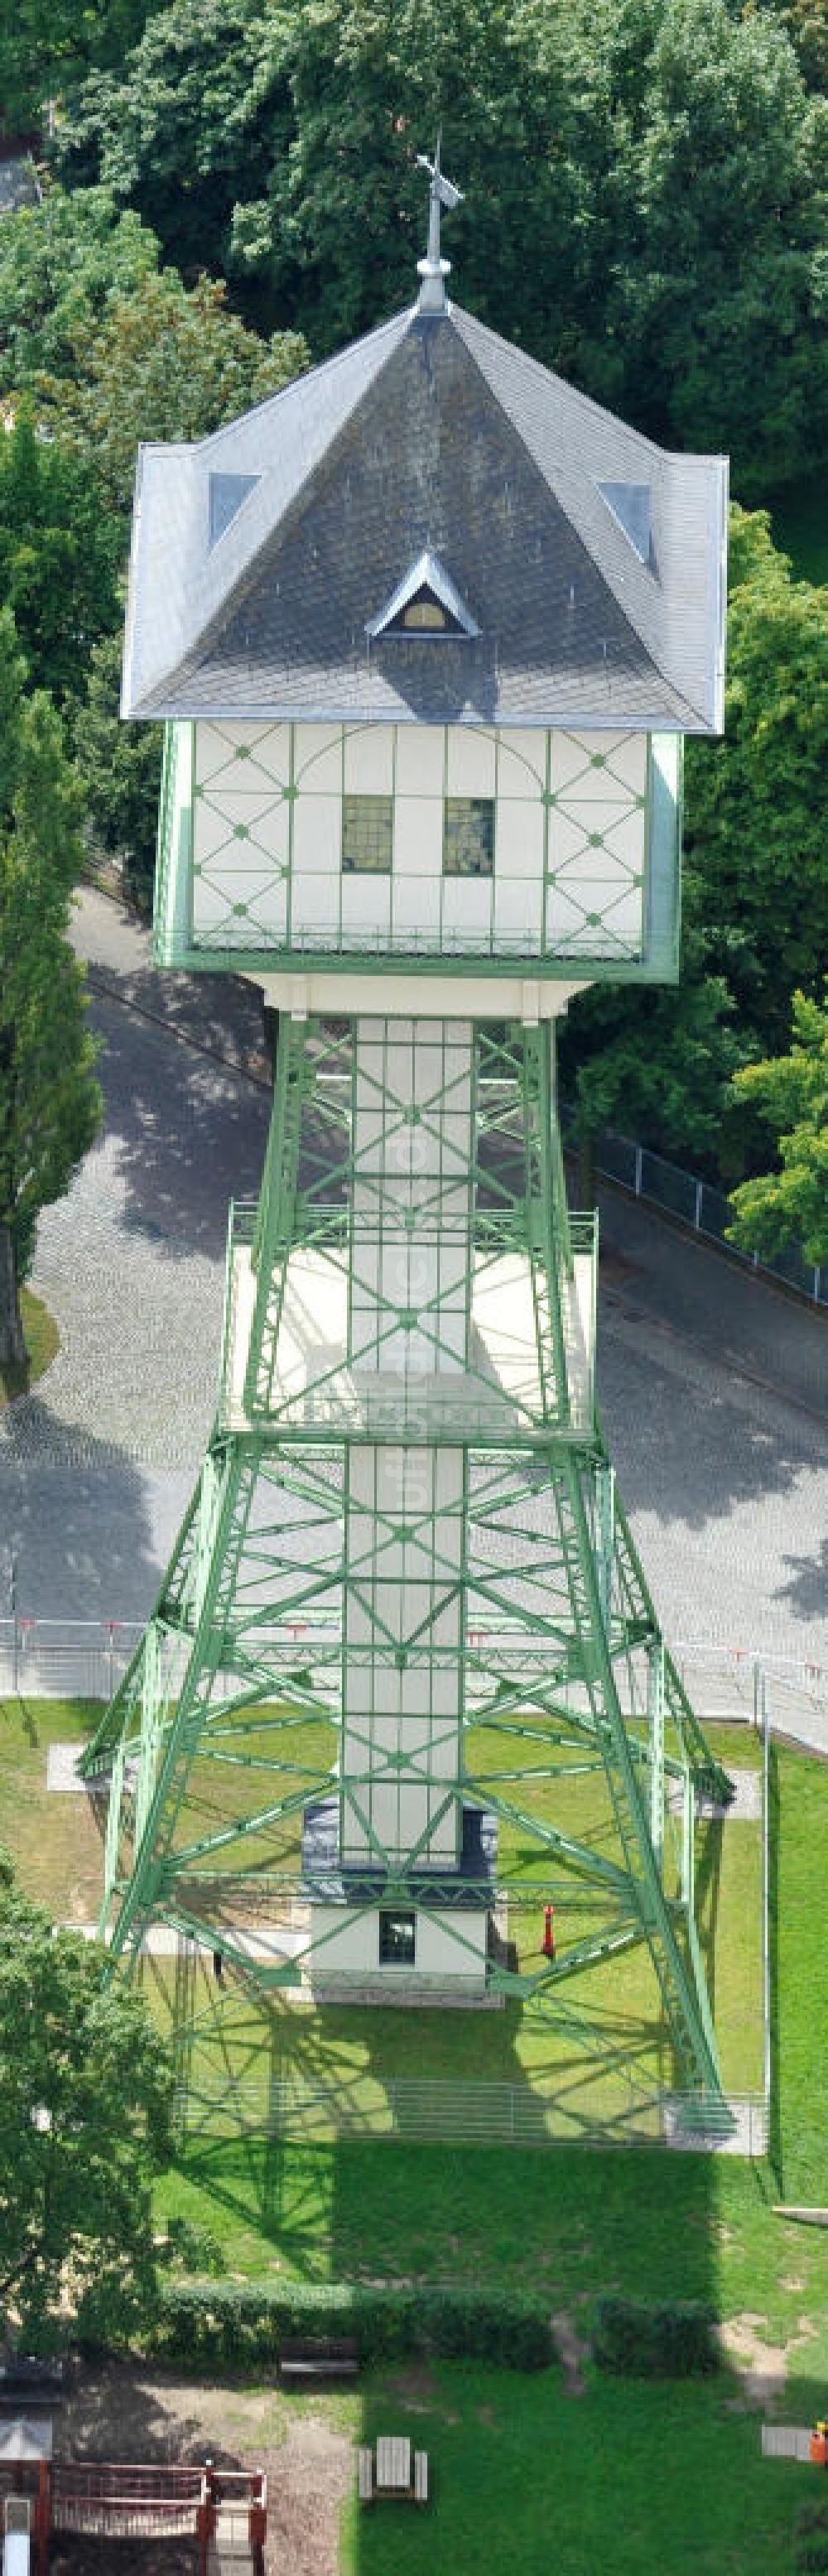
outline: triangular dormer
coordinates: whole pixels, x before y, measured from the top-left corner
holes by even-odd
[[[210,552],[230,526],[249,495],[256,487],[261,478],[257,475],[214,473],[209,474],[208,499],[208,548]]]
[[[597,489],[641,561],[648,564],[650,553],[650,488],[647,484],[600,482]]]
[[[480,630],[450,576],[435,555],[427,550],[413,564],[381,611],[366,623],[366,634],[373,639],[394,635],[423,638],[462,636],[474,638],[479,636]]]

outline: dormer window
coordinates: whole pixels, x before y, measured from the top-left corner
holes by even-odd
[[[433,638],[450,636],[476,638],[481,632],[451,577],[436,555],[426,550],[410,568],[382,610],[365,624],[368,638],[380,640],[395,634]]]
[[[418,631],[445,631],[451,623],[442,604],[425,592],[406,607],[398,624],[404,629]]]

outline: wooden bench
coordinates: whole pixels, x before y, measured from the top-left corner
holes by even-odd
[[[319,2337],[286,2340],[279,2350],[279,2372],[283,2380],[334,2377],[351,2377],[357,2374],[360,2366],[358,2347],[353,2340]]]
[[[0,2408],[14,2408],[24,2412],[27,2407],[61,2406],[65,2401],[63,2362],[18,2356],[14,2360],[0,2363]]]
[[[361,2447],[358,2452],[358,2491],[360,2503],[367,2505],[383,2498],[413,2502],[424,2506],[428,2500],[428,2454],[417,2450],[412,2457],[410,2441],[405,2437],[386,2437],[378,2440],[375,2453],[368,2447]]]

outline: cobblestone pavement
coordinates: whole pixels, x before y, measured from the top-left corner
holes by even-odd
[[[106,1132],[64,1201],[43,1216],[33,1283],[57,1315],[62,1349],[39,1389],[0,1421],[0,1526],[18,1552],[18,1607],[40,1617],[143,1617],[150,1605],[210,1428],[220,1341],[227,1202],[257,1188],[268,1118],[257,996],[237,981],[157,976],[149,965],[147,935],[105,898],[86,892],[78,916],[77,945],[93,961],[95,1022],[105,1039]],[[710,1639],[828,1668],[828,1330],[823,1319],[612,1193],[602,1206],[601,1399],[622,1492],[668,1636]]]

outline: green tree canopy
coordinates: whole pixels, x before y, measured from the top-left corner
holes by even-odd
[[[562,1041],[563,1075],[585,1125],[620,1124],[668,1155],[698,1163],[727,1182],[741,1177],[762,1150],[759,1087],[739,1070],[785,1041],[789,1026],[791,990],[798,984],[814,993],[828,947],[828,591],[792,581],[788,561],[772,546],[767,515],[731,512],[730,590],[725,734],[720,741],[687,741],[682,955],[679,987],[634,993],[594,987],[570,1006]]]
[[[57,430],[95,458],[97,471],[112,506],[125,512],[132,498],[137,450],[140,440],[183,440],[201,436],[286,384],[308,363],[307,345],[297,333],[276,334],[266,343],[227,310],[225,286],[204,278],[188,293],[174,270],[146,275],[130,293],[112,297],[99,324],[83,323],[73,334],[75,371],[71,379],[42,380],[42,392]]]
[[[123,723],[119,717],[122,644],[120,634],[104,640],[92,654],[86,703],[79,709],[74,728],[75,754],[96,839],[106,852],[123,864],[127,885],[141,905],[150,908],[154,871],[163,738],[162,725]]]
[[[100,484],[94,462],[58,438],[39,435],[31,405],[25,400],[19,407],[12,429],[0,437],[0,594],[13,613],[32,686],[45,688],[60,702],[82,691],[88,659],[94,643],[120,619],[117,574],[123,539],[113,517],[102,508]]]
[[[38,127],[45,101],[85,74],[93,64],[117,64],[140,37],[149,12],[159,0],[13,0],[7,0],[2,15],[3,92],[0,113],[0,133],[11,135]]]
[[[793,1034],[790,1051],[782,1057],[753,1064],[736,1075],[736,1087],[773,1131],[779,1157],[779,1169],[744,1182],[732,1195],[736,1219],[731,1238],[743,1248],[770,1258],[794,1245],[801,1248],[808,1263],[828,1265],[828,982],[822,1002],[797,990],[792,998]]]
[[[724,977],[711,971],[708,942],[686,914],[679,985],[619,992],[596,986],[570,1004],[561,1041],[561,1070],[582,1134],[608,1125],[645,1140],[654,1151],[711,1170],[719,1168],[724,1124],[732,1101],[732,1077],[743,1063],[749,1044],[736,1024],[733,996]]]
[[[828,296],[828,102],[807,96],[790,40],[780,23],[762,11],[735,13],[721,0],[672,0],[650,15],[653,34],[643,81],[630,63],[630,30],[647,12],[631,13],[615,0],[605,19],[612,71],[627,129],[610,181],[616,202],[616,244],[606,318],[610,338],[624,350],[623,410],[643,427],[677,445],[729,453],[735,490],[746,500],[811,470],[812,460],[828,453],[828,346],[825,325]]]
[[[732,511],[725,735],[719,743],[688,743],[686,767],[686,830],[690,891],[709,940],[712,965],[727,977],[737,1001],[740,1027],[752,1037],[752,1052],[774,1052],[786,1042],[793,988],[814,991],[828,951],[828,589],[792,580],[788,560],[773,547],[766,513],[745,514],[737,508]]]
[[[738,12],[722,0],[529,0],[297,0],[290,9],[258,0],[173,0],[149,25],[121,75],[89,83],[58,139],[61,168],[86,182],[99,178],[140,209],[184,271],[204,264],[232,275],[256,317],[300,324],[321,356],[411,297],[426,226],[425,190],[415,159],[442,123],[444,161],[466,194],[450,225],[456,292],[484,318],[662,439],[732,452],[735,487],[749,496],[814,469],[828,453],[828,102],[807,92],[787,30],[771,11]]]
[[[85,2334],[127,2332],[145,2312],[155,2284],[150,2183],[170,2152],[171,2069],[165,2047],[139,1995],[120,1986],[101,1993],[104,1953],[78,1934],[53,1928],[47,1914],[21,1894],[6,1855],[0,1859],[0,2312],[29,2339],[44,2344],[67,2335],[66,2299],[75,2329]]]
[[[11,612],[0,611],[0,1162],[0,1366],[26,1364],[18,1291],[31,1261],[39,1210],[64,1193],[98,1126],[101,1102],[94,1069],[96,1048],[87,1026],[84,978],[66,937],[71,892],[81,868],[82,790],[66,759],[59,715],[43,692],[27,695],[25,662],[19,651]]]
[[[159,244],[133,209],[119,210],[109,190],[97,187],[70,195],[53,183],[39,205],[5,214],[0,225],[0,392],[33,386],[44,369],[58,376],[73,372],[75,332],[100,320],[110,295],[130,293],[158,264]]]
[[[167,257],[189,274],[204,266],[221,273],[234,199],[264,189],[274,160],[293,137],[287,70],[279,70],[285,42],[285,13],[261,0],[181,0],[152,18],[123,71],[90,78],[71,108],[54,147],[58,166],[75,188],[104,177],[121,203],[132,199],[161,237]]]

